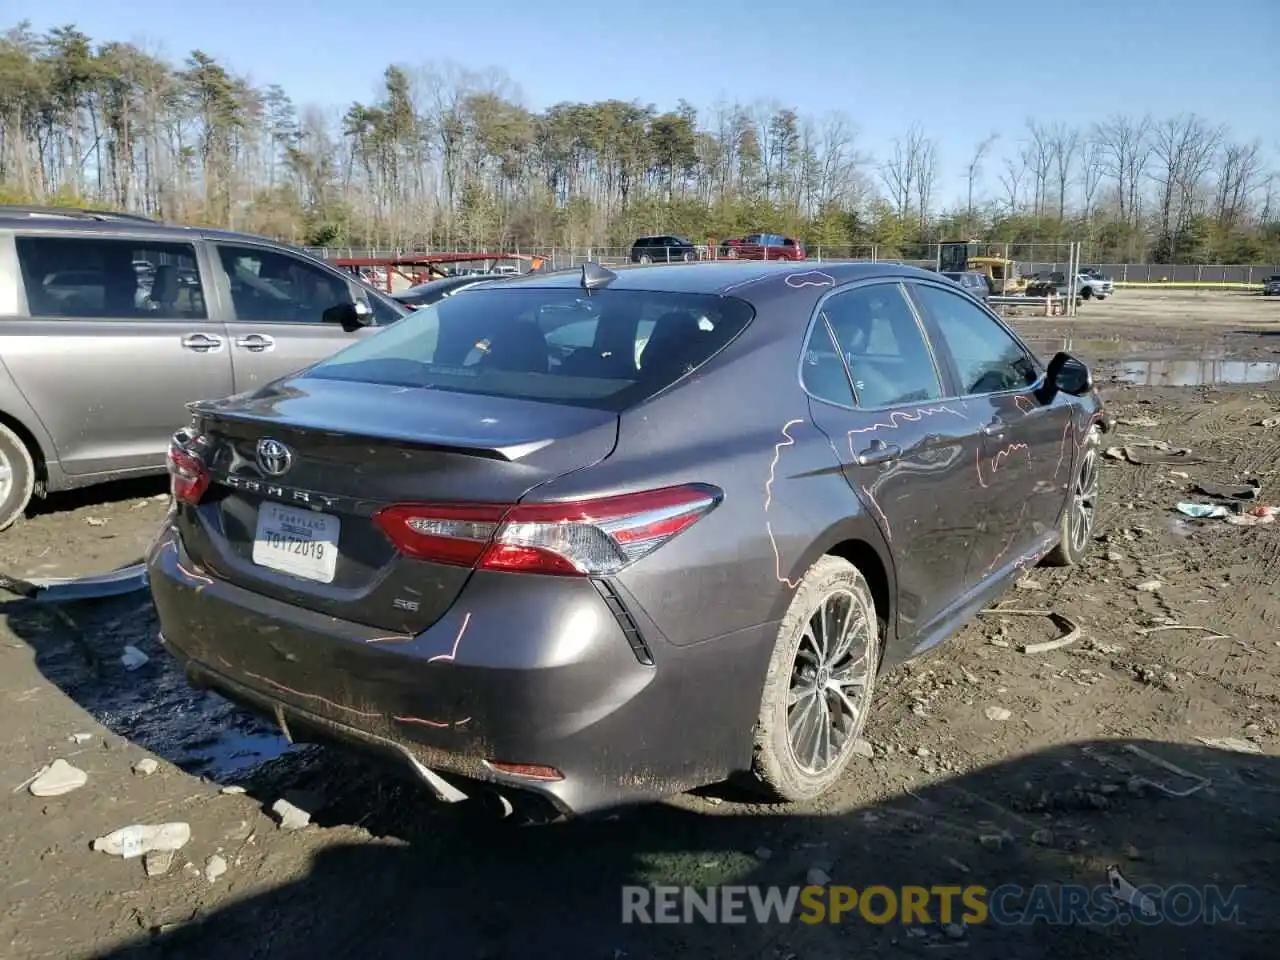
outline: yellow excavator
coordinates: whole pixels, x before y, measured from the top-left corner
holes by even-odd
[[[978,273],[988,278],[994,296],[1044,296],[1051,295],[1056,291],[1053,284],[1036,278],[1023,276],[1016,261],[1004,257],[976,255],[976,251],[982,245],[976,241],[944,243],[940,244],[940,272],[971,272]]]

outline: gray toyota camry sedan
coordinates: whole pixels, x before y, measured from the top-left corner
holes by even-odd
[[[541,817],[592,812],[745,775],[776,799],[799,802],[829,791],[849,765],[880,672],[946,638],[1031,564],[1075,564],[1090,545],[1098,496],[1099,433],[1110,428],[1086,365],[1062,352],[1044,364],[989,310],[937,274],[892,264],[737,262],[537,274],[445,299],[297,374],[247,394],[196,405],[169,453],[175,507],[149,553],[150,580],[166,645],[185,665],[190,680],[272,716],[293,739],[342,741],[403,763],[444,800],[476,796]]]

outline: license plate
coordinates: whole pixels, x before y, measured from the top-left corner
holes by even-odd
[[[260,506],[252,557],[253,563],[302,578],[331,584],[336,574],[340,521],[338,517],[310,511],[294,509],[271,503]]]

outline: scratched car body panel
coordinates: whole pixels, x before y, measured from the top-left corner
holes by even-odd
[[[708,264],[536,275],[440,302],[306,372],[247,395],[198,405],[171,453],[177,507],[147,561],[164,637],[194,680],[274,715],[296,736],[336,738],[404,760],[444,799],[490,790],[562,813],[586,813],[752,772],[786,800],[826,791],[846,765],[877,672],[944,639],[1024,568],[1047,556],[1073,563],[1087,545],[1096,495],[1095,428],[1105,420],[1086,367],[1063,353],[1044,366],[992,313],[929,272],[888,264]],[[277,504],[339,519],[333,574],[293,572],[257,561],[260,509]],[[760,759],[772,716],[788,718],[780,762],[794,782]],[[809,664],[820,627],[845,653],[828,665]],[[871,679],[849,680],[855,640],[872,660]],[[825,732],[796,713],[806,703],[826,710]],[[865,605],[826,617],[846,596]],[[302,552],[324,553],[299,531]]]

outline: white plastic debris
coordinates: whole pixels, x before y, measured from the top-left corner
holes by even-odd
[[[73,733],[68,737],[68,741],[78,745],[85,743],[93,738],[93,733]]]
[[[149,661],[149,657],[142,651],[133,645],[129,645],[124,648],[121,658],[121,662],[126,670],[133,671],[144,665]]]
[[[1196,737],[1196,740],[1205,745],[1227,751],[1246,754],[1261,754],[1262,750],[1259,745],[1251,741],[1233,737],[1212,738],[1206,737]]]
[[[175,852],[171,850],[152,850],[145,854],[143,859],[144,871],[148,877],[155,877],[164,875],[170,870],[175,858]]]
[[[29,792],[35,797],[50,798],[67,794],[87,784],[87,773],[59,758],[42,768],[29,785]]]
[[[158,770],[159,764],[154,758],[142,758],[135,763],[132,768],[133,773],[143,776],[149,776],[153,774]]]
[[[123,827],[105,836],[94,839],[93,850],[129,859],[139,857],[153,851],[175,851],[181,849],[191,838],[190,824],[184,822],[173,822],[155,825],[136,824]]]
[[[1150,897],[1140,891],[1123,876],[1117,865],[1110,865],[1105,869],[1112,897],[1118,901],[1127,904],[1146,916],[1153,917],[1157,915],[1157,910],[1155,904]]]
[[[221,855],[215,854],[210,856],[205,866],[204,875],[208,882],[213,883],[227,872],[228,866],[226,860]]]
[[[1009,720],[1012,716],[1011,711],[1006,708],[998,706],[989,706],[984,710],[984,714],[987,719],[996,722],[1001,722]]]
[[[278,817],[281,828],[288,831],[298,830],[304,828],[310,824],[311,814],[305,811],[286,800],[281,798],[274,803],[271,809]]]

